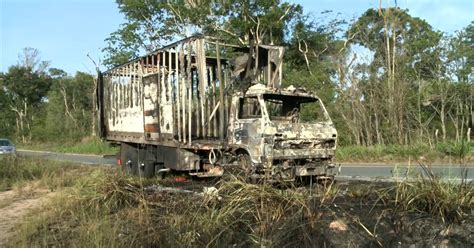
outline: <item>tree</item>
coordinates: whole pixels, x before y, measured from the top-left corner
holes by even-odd
[[[248,44],[252,42],[257,43],[274,43],[279,44],[284,40],[285,32],[298,15],[302,15],[302,6],[283,2],[279,0],[255,0],[251,1],[243,0],[230,1],[198,0],[181,0],[175,1],[153,0],[116,0],[121,13],[125,15],[126,23],[122,24],[119,30],[115,31],[105,40],[108,46],[102,50],[107,54],[103,64],[110,66],[120,64],[138,56],[139,52],[154,50],[177,38],[189,36],[196,33],[215,36],[232,43]]]
[[[14,122],[15,124],[15,117],[12,111],[10,111],[10,103],[11,99],[9,99],[9,97],[6,92],[6,88],[3,85],[3,77],[1,73],[0,76],[0,109],[3,111],[0,111],[0,136],[5,137],[12,137],[14,133],[15,127]]]
[[[35,117],[35,108],[38,108],[45,104],[45,98],[51,84],[51,79],[45,73],[37,71],[32,71],[32,68],[20,66],[11,66],[7,73],[0,75],[3,82],[4,92],[8,101],[9,110],[14,112],[16,124],[16,134],[21,137],[22,142],[31,141],[31,124]]]
[[[19,60],[18,61],[18,65],[27,68],[29,68],[33,71],[41,72],[45,72],[49,65],[49,62],[41,60],[40,54],[39,50],[29,47],[27,47],[23,49],[23,53],[19,54],[18,56]]]
[[[93,87],[93,76],[78,71],[74,77],[69,76],[62,69],[53,68],[48,71],[53,79],[51,88],[48,94],[48,104],[46,108],[45,133],[43,139],[65,141],[78,140],[83,137],[88,135],[90,131],[92,106],[90,90],[91,91]],[[56,121],[59,119],[63,121],[60,122]],[[63,135],[58,136],[59,132]]]
[[[463,135],[465,129],[472,128],[474,124],[474,86],[473,88],[474,74],[474,22],[472,22],[467,26],[459,31],[453,36],[448,38],[445,58],[446,72],[445,78],[454,83],[455,93],[454,99],[456,112],[455,114],[449,114],[450,119],[452,120],[456,131],[456,140],[459,140]]]
[[[31,137],[32,123],[38,117],[36,109],[42,107],[46,102],[46,95],[51,84],[51,79],[44,70],[48,66],[48,62],[41,61],[38,50],[31,48],[25,48],[19,56],[20,60],[18,65],[10,66],[7,73],[0,73],[0,77],[2,92],[2,105],[6,106],[5,110],[11,113],[4,113],[8,116],[15,115],[16,135],[20,137],[23,142],[30,141]]]
[[[369,9],[352,25],[347,33],[347,37],[352,43],[366,48],[373,52],[374,56],[370,63],[367,82],[371,88],[381,89],[373,92],[377,95],[364,94],[362,100],[370,102],[376,97],[372,119],[378,121],[373,126],[382,128],[384,137],[388,142],[409,143],[410,131],[416,123],[412,121],[413,99],[417,99],[414,94],[417,90],[416,79],[423,80],[429,80],[437,77],[437,68],[441,65],[439,45],[441,33],[433,31],[432,27],[425,21],[409,15],[407,11],[397,8]],[[382,140],[379,136],[376,140]]]

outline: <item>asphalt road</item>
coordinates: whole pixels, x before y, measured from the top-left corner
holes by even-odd
[[[341,163],[341,170],[339,176],[347,178],[369,178],[373,179],[382,178],[387,178],[402,179],[406,177],[416,177],[420,175],[426,175],[421,166],[417,164],[410,165],[402,163],[397,164],[367,163]],[[431,171],[436,175],[438,175],[445,179],[452,179],[457,180],[461,178],[461,173],[466,173],[466,178],[470,180],[474,180],[474,164],[467,165],[463,168],[457,164],[446,165],[440,164],[430,165]]]
[[[404,178],[407,174],[410,178],[424,172],[418,164],[410,165],[404,164],[360,163],[342,163],[338,177],[342,179],[364,180],[385,179],[397,179]],[[114,155],[108,155],[104,156],[96,155],[72,154],[51,152],[24,150],[18,149],[17,154],[21,156],[33,156],[62,161],[67,161],[95,165],[101,165],[114,166],[117,162]],[[454,164],[448,165],[438,165],[440,164],[431,166],[433,173],[441,176],[446,179],[452,179],[456,180],[461,178],[461,172],[462,170],[459,165]],[[465,167],[467,170],[467,179],[474,180],[474,164],[470,164]]]

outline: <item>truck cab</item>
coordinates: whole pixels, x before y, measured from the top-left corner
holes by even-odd
[[[264,177],[285,180],[292,180],[296,177],[312,176],[329,177],[334,174],[333,158],[335,154],[337,135],[335,127],[321,100],[316,96],[308,93],[303,89],[298,89],[292,86],[282,89],[270,89],[261,84],[255,84],[244,93],[235,95],[232,99],[228,131],[228,145],[239,155],[238,165],[253,177],[259,178]]]

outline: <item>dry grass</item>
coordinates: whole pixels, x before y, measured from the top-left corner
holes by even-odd
[[[466,174],[463,175],[460,180],[451,181],[447,179],[443,179],[434,173],[429,165],[421,163],[419,165],[423,168],[423,173],[416,175],[416,179],[410,178],[406,175],[404,179],[398,182],[394,185],[379,191],[380,198],[394,207],[396,212],[415,213],[423,214],[440,218],[444,223],[449,224],[464,220],[468,215],[472,214],[474,203],[474,184],[465,179]],[[461,171],[465,171],[463,165],[459,165],[462,167]]]
[[[336,195],[335,187],[316,187],[309,198],[307,193],[292,189],[278,189],[269,185],[251,185],[235,179],[217,184],[217,195],[196,194],[185,191],[157,191],[148,186],[157,182],[124,177],[105,170],[97,170],[91,175],[80,180],[76,184],[57,196],[47,209],[42,209],[28,224],[21,227],[19,233],[12,246],[27,246],[33,244],[61,246],[73,246],[77,244],[84,246],[148,246],[171,247],[211,247],[234,246],[242,247],[257,246],[282,246],[294,244],[304,244],[308,246],[315,243],[322,227],[318,222],[320,215],[316,210],[333,199]]]
[[[58,188],[66,187],[74,184],[75,180],[82,175],[88,173],[93,169],[89,166],[86,166],[65,162],[54,161],[37,158],[31,158],[12,156],[0,157],[0,192],[3,191],[15,188],[22,188],[32,181],[36,181],[38,186],[45,187],[51,190]]]
[[[276,247],[303,247],[358,246],[362,244],[369,246],[393,246],[399,241],[403,231],[397,231],[398,216],[414,213],[418,216],[428,216],[436,222],[437,218],[447,223],[458,223],[466,218],[466,214],[472,213],[472,184],[448,184],[433,177],[421,177],[418,182],[407,181],[384,187],[362,184],[342,190],[338,185],[316,186],[310,189],[303,187],[276,187],[272,185],[254,185],[232,178],[217,183],[206,193],[197,193],[193,191],[161,187],[161,179],[146,180],[139,178],[126,177],[109,169],[98,168],[86,175],[79,176],[72,185],[67,186],[44,208],[30,215],[28,222],[19,227],[17,235],[9,245],[15,247],[43,246],[70,247]],[[433,244],[431,233],[418,244]],[[434,232],[440,232],[433,227]]]

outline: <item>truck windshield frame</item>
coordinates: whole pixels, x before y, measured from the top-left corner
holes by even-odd
[[[257,96],[250,96],[246,97],[243,97],[239,99],[239,104],[238,119],[258,119],[262,118],[262,108],[259,101]]]
[[[263,94],[263,98],[265,103],[265,110],[267,113],[270,121],[285,122],[317,123],[324,122],[332,122],[322,102],[319,98],[306,96],[297,96],[278,94]]]

